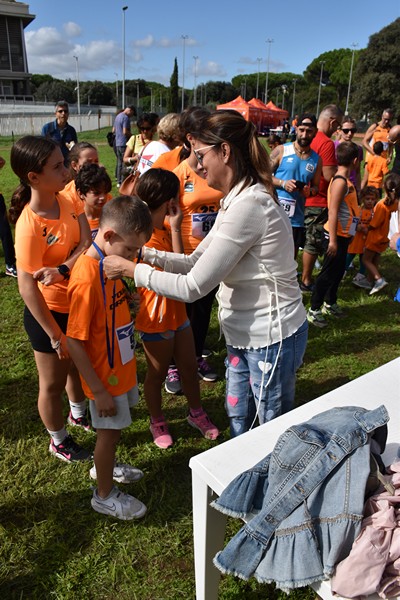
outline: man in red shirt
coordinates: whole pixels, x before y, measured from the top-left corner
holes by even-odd
[[[337,169],[337,164],[334,143],[330,138],[341,125],[343,117],[341,109],[335,105],[327,105],[321,110],[317,124],[318,131],[311,144],[311,148],[320,155],[322,162],[322,173],[317,194],[306,199],[305,208],[305,216],[306,240],[303,255],[303,265],[302,280],[299,288],[304,292],[312,292],[312,273],[317,257],[324,252],[323,242],[324,238],[324,230],[323,226],[328,217],[327,200],[327,192],[330,181]]]

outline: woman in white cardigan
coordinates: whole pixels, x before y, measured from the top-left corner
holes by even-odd
[[[220,283],[218,298],[220,323],[227,344],[226,375],[226,408],[230,423],[231,435],[236,436],[250,429],[257,416],[261,424],[293,408],[296,371],[302,363],[307,341],[308,328],[297,277],[290,223],[276,199],[273,186],[268,155],[258,139],[255,127],[235,111],[217,111],[206,118],[193,142],[199,170],[206,178],[209,185],[225,194],[213,228],[191,255],[167,253],[145,248],[143,259],[147,264],[135,264],[116,256],[105,258],[104,265],[107,276],[113,278],[124,276],[134,277],[136,285],[149,288],[162,295],[186,302],[192,302],[208,293]],[[162,267],[164,271],[155,270],[151,265]]]

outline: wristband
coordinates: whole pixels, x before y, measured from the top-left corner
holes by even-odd
[[[52,340],[50,341],[52,349],[56,351],[59,350],[59,349],[61,345],[61,337],[60,335],[60,339],[54,342]]]

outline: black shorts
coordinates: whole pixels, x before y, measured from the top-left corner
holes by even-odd
[[[46,353],[54,353],[56,352],[51,346],[50,338],[41,326],[33,316],[27,307],[25,305],[24,314],[24,326],[30,340],[32,346],[35,351]],[[69,313],[61,313],[54,311],[50,311],[58,325],[59,325],[63,333],[66,333]]]
[[[305,242],[305,228],[303,227],[292,227],[293,238],[294,242],[295,249],[297,250],[300,248],[304,248]]]

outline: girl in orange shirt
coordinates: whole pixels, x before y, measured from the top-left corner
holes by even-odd
[[[76,190],[75,181],[77,174],[82,166],[86,164],[99,164],[99,158],[97,149],[93,145],[88,142],[80,142],[75,144],[69,153],[68,159],[69,163],[70,180],[62,191],[63,195],[73,199],[79,200],[79,195]]]
[[[376,204],[373,218],[369,226],[363,257],[363,261],[368,271],[369,279],[373,286],[369,294],[372,295],[378,292],[385,287],[388,283],[381,275],[378,269],[381,254],[388,247],[389,243],[388,237],[390,220],[392,212],[399,210],[400,198],[400,176],[394,173],[390,173],[386,178],[383,186],[385,197]]]
[[[140,333],[147,360],[147,370],[144,386],[144,393],[151,419],[150,428],[154,442],[157,446],[164,449],[174,444],[161,408],[162,403],[161,390],[173,355],[181,376],[183,389],[189,403],[189,414],[187,418],[189,424],[200,431],[208,439],[216,439],[219,433],[202,407],[201,402],[193,333],[186,312],[185,304],[179,301],[159,296],[154,292],[145,288],[140,288],[140,308],[136,318],[136,328]],[[179,180],[171,171],[152,168],[140,177],[136,190],[137,194],[149,207],[153,223],[153,234],[146,246],[166,251],[182,252],[182,242],[180,232],[182,215],[176,202],[179,191]],[[169,214],[169,227],[164,227],[165,216]]]
[[[38,410],[43,423],[51,436],[49,451],[60,459],[69,462],[90,459],[90,452],[78,445],[65,429],[62,408],[62,395],[65,387],[71,404],[81,414],[86,414],[86,405],[77,370],[69,358],[65,334],[68,317],[67,287],[70,271],[78,257],[90,244],[90,233],[82,202],[77,203],[58,195],[68,180],[68,173],[60,147],[52,140],[37,136],[26,136],[16,142],[11,149],[11,167],[22,183],[11,201],[10,218],[16,225],[15,237],[19,291],[25,303],[24,324],[32,345],[39,377]],[[76,419],[71,411],[69,421],[86,428],[87,421]]]

